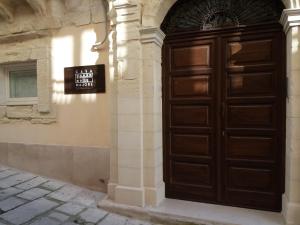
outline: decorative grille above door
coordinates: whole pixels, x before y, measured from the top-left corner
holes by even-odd
[[[283,3],[279,0],[179,0],[170,10],[161,26],[162,30],[166,33],[170,33],[178,31],[195,29],[202,30],[210,30],[220,28],[267,23],[278,22],[284,7]]]

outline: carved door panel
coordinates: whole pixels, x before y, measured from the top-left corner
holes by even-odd
[[[285,83],[284,62],[285,64],[283,40],[284,40],[282,32],[274,32],[272,33],[267,33],[235,36],[222,38],[222,48],[225,50],[224,55],[222,79],[223,87],[222,103],[224,107],[224,117],[222,121],[223,131],[223,141],[222,148],[224,157],[222,157],[224,168],[224,200],[226,204],[241,205],[266,209],[280,210],[281,202],[283,167],[282,162],[285,137],[284,132],[285,110]]]
[[[261,209],[272,210],[281,210],[281,204],[282,184],[284,176],[284,146],[285,106],[284,45],[284,38],[280,28],[270,31],[259,29],[254,32],[245,30],[241,32],[223,31],[219,33],[201,32],[196,34],[176,35],[167,38],[164,47],[163,65],[164,73],[164,173],[167,197]]]
[[[204,39],[199,41],[192,41],[176,43],[169,46],[166,54],[168,77],[166,77],[166,88],[165,93],[167,101],[165,112],[168,129],[165,140],[168,144],[167,155],[167,173],[169,189],[168,196],[175,197],[179,195],[191,200],[200,197],[206,200],[216,199],[216,157],[214,143],[216,143],[215,130],[216,119],[214,113],[216,106],[215,82],[216,52],[216,40],[212,39]],[[189,192],[185,192],[188,188]]]

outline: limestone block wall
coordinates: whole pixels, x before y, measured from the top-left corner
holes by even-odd
[[[0,67],[5,63],[24,62],[30,60],[37,60],[38,101],[37,105],[6,105],[0,100],[0,163],[7,164],[14,167],[68,181],[97,190],[106,190],[107,181],[109,176],[109,153],[111,146],[111,94],[108,58],[108,43],[106,42],[100,49],[96,50],[95,45],[104,40],[107,33],[106,11],[104,1],[90,0],[58,0],[44,1],[40,0],[38,5],[32,6],[26,1],[20,1],[16,4],[11,5],[12,16],[8,19],[0,12]],[[106,93],[102,94],[74,95],[64,95],[64,67],[105,64],[106,68]],[[0,5],[0,7],[9,7],[6,5]]]

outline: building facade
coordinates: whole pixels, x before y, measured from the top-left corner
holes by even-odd
[[[267,192],[278,186],[277,197],[280,193],[280,207],[288,225],[299,225],[300,199],[300,172],[299,89],[300,85],[299,48],[300,2],[295,0],[285,1],[270,1],[275,4],[273,8],[266,4],[261,6],[275,18],[279,14],[277,21],[271,21],[272,25],[259,28],[253,26],[267,21],[260,11],[247,11],[247,19],[252,22],[250,31],[227,12],[220,10],[221,1],[202,1],[209,3],[213,13],[202,24],[193,45],[189,43],[196,33],[187,33],[179,38],[167,32],[162,25],[170,18],[176,13],[176,7],[186,7],[185,23],[190,24],[195,20],[187,1],[165,0],[108,0],[108,18],[106,18],[105,5],[100,1],[75,0],[28,1],[21,4],[13,1],[0,1],[2,22],[0,35],[2,85],[0,115],[1,162],[13,166],[76,183],[99,190],[107,190],[110,199],[118,203],[143,207],[158,205],[167,196],[198,201],[194,195],[181,197],[179,188],[170,186],[170,178],[188,184],[201,183],[207,174],[204,170],[190,169],[187,173],[203,176],[199,181],[189,180],[174,176],[187,168],[186,157],[178,159],[185,162],[185,166],[165,166],[168,155],[165,121],[169,121],[166,100],[168,84],[164,83],[170,65],[193,66],[192,70],[197,73],[209,64],[219,76],[227,68],[220,66],[229,61],[231,66],[244,57],[254,59],[257,70],[247,60],[237,66],[250,69],[247,73],[263,73],[266,80],[253,80],[261,87],[271,79],[281,94],[274,95],[271,103],[267,101],[271,96],[258,102],[252,101],[252,105],[277,105],[273,108],[252,111],[256,116],[257,127],[251,124],[236,132],[247,129],[248,141],[243,149],[250,145],[254,149],[277,149],[274,158],[277,164],[270,169],[261,158],[254,168],[251,163],[239,167],[252,168],[245,173],[240,173],[237,177],[249,176],[259,169],[260,180],[247,180],[244,188],[249,189],[254,181],[259,184],[254,199],[259,200],[259,194]],[[106,64],[106,92],[102,94],[64,95],[64,67]],[[204,26],[211,31],[215,24],[220,25],[217,30],[223,32],[230,25],[235,24],[231,44],[233,53],[239,53],[236,59],[225,57],[225,47],[219,47],[225,42],[200,31]],[[31,71],[36,66],[37,93],[24,91],[18,85],[17,71]],[[192,109],[185,108],[175,121],[185,124],[192,117]],[[178,85],[186,84],[186,89],[180,91],[181,95],[195,93],[190,91],[190,81],[185,81],[176,68],[174,74],[182,77]],[[178,59],[173,55],[169,63],[166,46],[174,46],[182,52]],[[198,149],[201,145],[195,134],[183,143],[188,146],[192,142]],[[34,77],[31,72],[26,78],[26,90],[32,88]],[[197,87],[200,93],[209,90],[201,78]],[[208,46],[217,46],[220,52],[207,54]],[[13,69],[7,85],[5,75],[11,67],[20,69]],[[14,96],[33,97],[16,103]],[[222,141],[215,139],[211,146],[223,146]],[[219,55],[221,62],[218,70],[213,68]],[[261,134],[259,140],[249,141],[257,132]],[[241,85],[241,78],[235,78],[232,84]],[[242,99],[243,108],[250,104],[247,99]],[[260,88],[255,86],[248,86],[250,92]],[[252,50],[252,41],[260,54]],[[223,162],[220,155],[214,165]],[[287,98],[282,97],[287,84]],[[185,49],[191,46],[197,47],[195,51]],[[218,171],[210,175],[222,177]],[[220,133],[222,122],[215,129]],[[100,44],[108,34],[108,39],[104,44]],[[278,74],[273,78],[268,78],[268,74]],[[207,39],[205,43],[201,43],[203,35]],[[240,128],[237,121],[232,128]],[[200,63],[206,53],[206,62]],[[223,105],[221,100],[212,104]],[[251,122],[252,114],[245,117]],[[218,80],[218,85],[212,84],[220,87],[223,82]],[[242,149],[243,144],[239,143],[237,149]],[[243,73],[235,68],[231,68],[237,73]],[[257,128],[254,135],[250,128]],[[269,146],[266,140],[272,136]],[[177,138],[177,146],[182,144]],[[264,183],[265,179],[270,179],[269,183]],[[278,118],[271,113],[277,112]],[[238,112],[236,119],[242,116]],[[197,125],[192,124],[193,131]]]

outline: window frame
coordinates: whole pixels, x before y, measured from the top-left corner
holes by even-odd
[[[38,85],[36,86],[37,90],[37,97],[31,97],[15,98],[11,98],[10,95],[10,80],[9,75],[10,71],[15,71],[30,69],[35,68],[36,72],[36,76],[38,76],[37,72],[37,62],[35,61],[27,61],[29,62],[16,63],[12,63],[3,65],[3,72],[4,80],[5,86],[4,84],[5,92],[5,105],[11,106],[16,105],[33,105],[38,104],[39,99],[38,96]],[[38,77],[35,78],[38,79]]]

